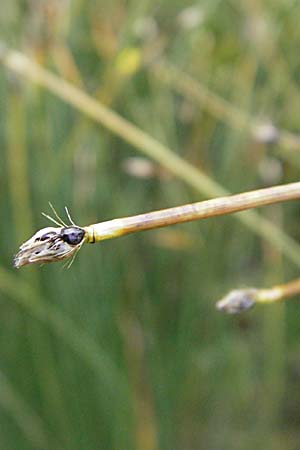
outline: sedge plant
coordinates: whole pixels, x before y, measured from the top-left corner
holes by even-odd
[[[60,261],[71,258],[70,266],[76,255],[83,245],[87,243],[95,243],[133,233],[206,218],[234,213],[249,209],[300,198],[300,182],[266,188],[218,198],[128,217],[115,219],[82,227],[75,224],[71,217],[67,208],[65,208],[70,224],[66,224],[55,211],[54,207],[50,204],[55,218],[43,213],[45,217],[54,222],[57,227],[47,227],[38,231],[28,240],[22,244],[14,259],[14,266],[18,268],[31,264],[37,264]],[[300,293],[300,280],[296,280],[284,285],[274,287],[270,289],[259,289],[251,288],[232,291],[217,303],[217,309],[230,313],[237,313],[248,309],[257,303],[272,303]]]

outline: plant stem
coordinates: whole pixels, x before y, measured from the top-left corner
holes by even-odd
[[[299,278],[289,282],[285,284],[274,286],[269,289],[259,289],[256,299],[256,303],[272,303],[280,301],[285,300],[293,296],[300,294],[300,280]]]
[[[0,40],[0,60],[7,68],[39,85],[44,87],[56,95],[111,131],[160,164],[176,176],[198,191],[209,197],[221,196],[230,194],[227,190],[206,174],[186,161],[146,133],[94,99],[83,91],[43,68],[23,54],[13,50],[9,50]],[[300,268],[300,247],[298,243],[269,221],[258,215],[252,210],[236,217],[252,231],[265,239],[272,245],[279,250]]]
[[[280,129],[271,124],[265,125],[263,121],[248,114],[221,97],[202,84],[191,76],[164,61],[160,62],[147,66],[159,79],[170,86],[178,92],[194,102],[198,102],[201,106],[205,108],[216,118],[222,120],[235,129],[246,129],[252,136],[256,140],[264,142],[275,142],[286,150],[294,152],[300,150],[300,135],[292,133],[286,130]]]
[[[270,288],[266,289],[249,288],[233,290],[216,303],[216,308],[220,311],[232,314],[240,313],[251,308],[257,303],[268,304],[279,302],[300,294],[300,280],[299,278],[282,285],[276,285]]]
[[[87,242],[96,242],[136,232],[202,219],[243,211],[249,209],[300,198],[300,182],[267,188],[214,199],[167,209],[156,211],[120,219],[116,219],[92,225],[84,229],[87,231]]]

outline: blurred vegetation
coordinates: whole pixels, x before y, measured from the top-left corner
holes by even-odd
[[[214,310],[214,303],[230,289],[239,286],[269,286],[297,276],[299,268],[276,249],[231,216],[140,234],[84,248],[69,271],[57,264],[13,270],[11,260],[20,243],[46,224],[41,214],[50,199],[60,213],[67,204],[76,222],[86,224],[199,200],[201,195],[160,165],[138,154],[135,148],[49,92],[0,66],[0,201],[1,214],[0,305],[1,309],[0,346],[0,449],[145,450],[267,450],[298,449],[300,418],[299,306],[296,302],[257,309],[239,317],[225,317]],[[299,179],[299,72],[300,12],[297,1],[205,0],[194,2],[171,0],[151,1],[10,0],[0,12],[0,39],[89,94],[161,142],[230,191],[237,192]],[[293,203],[265,208],[260,213],[299,242],[299,204]]]

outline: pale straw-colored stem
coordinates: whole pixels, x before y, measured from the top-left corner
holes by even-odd
[[[228,195],[228,191],[202,171],[183,159],[168,148],[137,127],[78,88],[40,66],[22,53],[8,49],[0,40],[0,61],[8,68],[19,75],[26,78],[39,85],[44,87],[91,118],[100,123],[108,129],[160,164],[176,176],[198,191],[208,197]],[[274,224],[266,219],[257,215],[255,211],[249,211],[242,215],[237,215],[238,219],[254,232],[265,239],[273,246],[279,250],[300,268],[300,246],[296,241],[288,236]]]
[[[258,303],[265,304],[271,304],[289,299],[289,298],[300,294],[300,280],[299,278],[282,285],[276,285],[270,288],[266,289],[251,288],[237,289],[230,291],[227,295],[217,302],[216,307],[219,311],[231,314],[241,313],[242,312],[248,310]]]
[[[300,182],[262,189],[200,202],[138,215],[124,218],[111,220],[86,227],[87,235],[87,242],[96,242],[140,231],[161,227],[222,215],[229,214],[249,209],[300,198]]]
[[[256,303],[273,303],[279,301],[285,300],[293,296],[300,294],[300,279],[296,279],[289,282],[285,284],[274,286],[269,289],[259,289],[256,298]]]

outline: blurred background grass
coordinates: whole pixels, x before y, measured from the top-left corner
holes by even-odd
[[[37,229],[48,225],[39,212],[47,210],[49,199],[60,213],[67,204],[76,222],[86,224],[202,199],[200,194],[157,164],[138,154],[134,148],[53,95],[0,66],[0,175],[1,241],[0,294],[1,319],[0,336],[0,449],[15,449],[134,449],[277,450],[299,448],[300,424],[299,305],[295,302],[258,309],[239,317],[224,317],[214,310],[214,301],[236,286],[268,286],[296,276],[299,269],[279,252],[230,216],[142,234],[84,248],[69,271],[56,264],[13,271],[11,261],[16,248]],[[195,2],[171,0],[151,1],[10,0],[0,12],[1,39],[105,104],[167,146],[232,192],[299,180],[299,73],[300,11],[297,1],[210,0]],[[296,202],[264,209],[261,213],[292,237],[299,241],[299,207]]]

